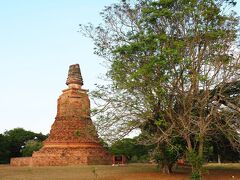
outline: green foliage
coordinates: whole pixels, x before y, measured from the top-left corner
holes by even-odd
[[[137,138],[132,139],[128,138],[127,138],[117,141],[111,145],[110,149],[109,149],[112,154],[117,155],[125,155],[128,161],[133,162],[139,162],[146,161],[150,158],[149,157],[148,153],[149,147],[139,144],[138,143],[136,139]]]
[[[171,145],[164,144],[160,144],[156,147],[153,149],[152,154],[153,159],[156,161],[157,165],[158,168],[162,168],[166,165],[171,173],[172,169],[172,168],[179,158],[182,158],[186,150],[186,145],[183,140],[184,139],[178,138],[172,138],[172,140]]]
[[[219,132],[217,136],[212,137],[208,139],[206,144],[206,148],[205,148],[207,152],[203,154],[205,154],[207,160],[213,162],[218,162],[218,160],[219,160],[224,163],[232,162],[233,163],[238,163],[240,160],[240,152],[233,148],[230,141],[229,140],[226,136],[220,132]],[[217,158],[221,157],[220,158],[220,159]]]
[[[74,134],[76,137],[80,137],[81,135],[81,134],[80,130],[76,130],[74,133]]]
[[[199,172],[192,172],[191,176],[191,180],[201,180],[201,176]]]
[[[196,152],[192,151],[188,151],[187,154],[187,161],[191,164],[192,168],[192,172],[191,179],[196,180],[200,180],[202,176],[201,177],[202,173],[201,175],[203,168],[204,160],[203,156],[200,155]]]
[[[135,154],[134,156],[132,156],[130,161],[133,163],[134,163],[138,162],[138,158]]]
[[[23,157],[29,157],[33,155],[31,154],[35,151],[37,151],[43,146],[42,142],[40,142],[36,140],[29,140],[27,142],[26,140],[24,147],[21,149],[21,153]]]
[[[30,140],[38,139],[36,140],[41,141],[46,140],[47,136],[40,133],[36,133],[29,131],[27,131],[22,128],[16,128],[8,131],[5,131],[3,135],[0,135],[0,152],[1,156],[0,157],[0,161],[3,163],[9,163],[11,157],[18,157],[22,156],[21,149],[22,151],[22,147],[24,147],[26,142],[27,142]]]
[[[173,142],[174,137],[179,137],[184,140],[189,152],[189,159],[194,168],[201,170],[205,140],[210,136],[214,136],[219,131],[223,131],[232,142],[239,146],[239,106],[240,92],[230,95],[223,92],[229,85],[228,80],[235,84],[239,78],[239,53],[233,50],[238,39],[238,29],[239,19],[234,12],[225,11],[229,5],[234,5],[234,2],[226,1],[202,0],[138,0],[132,3],[128,1],[122,1],[105,8],[101,14],[103,18],[103,24],[95,28],[93,25],[81,26],[82,30],[86,35],[94,40],[96,54],[106,59],[108,70],[106,75],[113,83],[108,86],[100,87],[94,97],[106,103],[99,105],[99,111],[98,122],[111,132],[111,137],[114,133],[123,135],[135,128],[140,128],[143,133],[148,135],[143,140],[147,143],[156,147],[156,144],[163,145],[165,149],[160,151],[160,157],[174,157],[175,152],[167,145]]]
[[[159,149],[156,153],[155,152],[153,157],[158,165],[158,168],[160,168],[160,166],[162,163],[164,164],[168,163],[166,164],[171,164],[176,162],[179,157],[178,155],[178,151],[177,151],[174,149],[170,147],[165,146],[167,145],[162,145],[163,147]]]
[[[10,157],[20,157],[21,155],[20,151],[22,146],[24,146],[24,144],[27,140],[34,139],[35,135],[36,134],[30,131],[27,131],[22,128],[15,128],[15,129],[7,131],[4,134],[9,141],[10,143]]]
[[[108,143],[107,143],[101,138],[99,138],[100,142],[100,143],[103,147],[104,148],[107,150],[109,150],[109,146]]]
[[[4,163],[8,163],[9,162],[9,158],[8,158],[10,154],[9,147],[9,143],[7,139],[4,135],[0,134],[0,164]]]

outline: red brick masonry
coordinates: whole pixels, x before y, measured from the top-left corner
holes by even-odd
[[[63,90],[63,94],[58,99],[57,115],[51,129],[49,137],[44,141],[44,146],[38,151],[33,153],[32,157],[24,158],[12,158],[10,164],[13,166],[51,166],[68,165],[91,164],[111,164],[111,155],[101,145],[95,128],[90,117],[90,102],[88,96],[87,91],[81,88],[82,83],[82,79],[80,74],[80,70],[81,69],[77,70],[73,68],[79,68],[79,66],[73,65],[74,67],[69,68],[74,71],[69,73],[70,75],[67,82],[69,89]],[[74,75],[74,81],[71,79]]]

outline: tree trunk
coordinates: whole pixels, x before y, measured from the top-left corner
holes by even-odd
[[[187,141],[188,150],[191,151],[192,151],[192,146],[190,138],[188,135],[185,135],[186,143]]]
[[[218,153],[218,163],[221,164],[221,157]]]
[[[162,162],[161,167],[162,172],[166,174],[171,174],[172,172],[172,168],[174,164],[175,163],[170,163],[164,162],[166,163]]]
[[[198,151],[198,155],[201,157],[203,157],[203,149],[204,141],[202,137],[200,137]]]
[[[172,169],[174,164],[172,163],[170,164],[168,164],[169,173],[172,173]]]

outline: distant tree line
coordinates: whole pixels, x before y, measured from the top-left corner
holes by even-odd
[[[110,152],[115,155],[125,155],[129,163],[142,162],[150,162],[161,163],[164,159],[169,162],[173,162],[175,163],[177,159],[184,158],[185,154],[184,154],[186,146],[183,140],[179,139],[176,140],[176,145],[177,143],[179,148],[177,152],[176,150],[170,148],[165,150],[165,154],[164,155],[160,153],[155,154],[154,150],[156,150],[154,146],[143,145],[141,142],[142,135],[132,138],[125,138],[117,141],[112,144],[108,147],[107,147]],[[233,148],[227,138],[221,135],[221,140],[217,140],[217,138],[211,137],[206,144],[204,155],[206,160],[209,162],[215,162],[224,163],[231,162],[235,163],[236,162],[240,162],[240,152]],[[169,156],[165,156],[166,153]],[[106,143],[105,146],[106,148]]]

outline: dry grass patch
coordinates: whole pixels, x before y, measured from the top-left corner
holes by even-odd
[[[45,179],[52,180],[68,180],[72,179],[77,180],[116,180],[160,180],[185,180],[189,179],[190,168],[184,168],[180,167],[176,169],[174,173],[170,175],[166,175],[161,173],[156,169],[156,165],[152,164],[130,164],[126,166],[115,167],[104,165],[92,166],[66,166],[44,167],[12,167],[8,165],[0,165],[0,180],[41,180]],[[209,164],[205,166],[208,169],[204,176],[204,180],[222,180],[233,180],[233,177],[240,180],[240,164]]]
[[[228,170],[232,170],[237,169],[235,170],[240,170],[240,163],[220,163],[222,164],[216,163],[208,163],[205,167],[208,169],[219,169]]]

